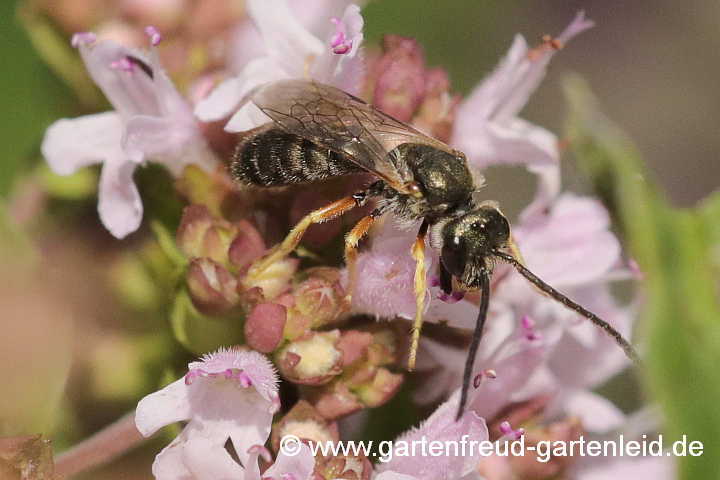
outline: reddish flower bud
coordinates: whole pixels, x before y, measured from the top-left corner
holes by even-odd
[[[236,291],[236,280],[222,265],[207,258],[192,259],[187,274],[187,281],[190,297],[195,307],[202,313],[210,315],[219,315],[225,313],[237,304],[239,297]]]
[[[242,220],[236,224],[237,234],[230,244],[228,255],[231,264],[241,271],[250,266],[252,262],[262,256],[265,252],[265,244],[263,238],[254,226],[248,220]]]
[[[276,349],[280,344],[283,338],[283,333],[287,316],[287,309],[282,305],[274,303],[263,303],[253,308],[246,320],[244,330],[247,343],[253,348],[263,353],[269,353]]]
[[[409,122],[425,96],[425,61],[422,49],[413,39],[390,35],[386,35],[383,46],[384,53],[376,62],[372,69],[371,76],[375,84],[373,99],[374,105],[384,112],[402,121]]]

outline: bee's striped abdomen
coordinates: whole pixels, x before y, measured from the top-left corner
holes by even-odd
[[[237,180],[243,183],[266,187],[285,185],[322,179],[335,176],[361,173],[365,171],[335,152],[279,128],[269,128],[265,126],[248,132],[236,149],[232,166],[232,173]]]

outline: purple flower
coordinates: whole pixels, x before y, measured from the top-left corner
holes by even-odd
[[[140,401],[136,410],[136,424],[139,431],[147,437],[162,427],[178,421],[188,421],[183,431],[157,456],[153,465],[153,473],[158,480],[182,478],[190,472],[184,461],[184,449],[187,445],[205,447],[211,445],[217,448],[210,451],[222,450],[230,458],[223,448],[227,440],[231,440],[240,461],[246,466],[252,463],[250,449],[257,445],[263,445],[269,436],[273,414],[279,409],[276,372],[267,358],[258,352],[222,349],[204,357],[202,361],[190,363],[188,375],[159,391],[149,395]]]
[[[362,77],[362,57],[357,54],[363,38],[363,21],[358,5],[349,4],[340,19],[326,18],[328,34],[324,39],[318,37],[300,23],[285,0],[249,0],[247,4],[248,14],[262,38],[265,55],[249,61],[238,76],[225,81],[196,106],[195,113],[202,121],[216,121],[233,114],[225,129],[232,132],[243,131],[268,122],[268,118],[252,104],[245,104],[236,112],[237,107],[251,90],[260,84],[291,78],[311,78],[319,82],[336,86],[352,93]],[[342,44],[346,47],[338,49]]]
[[[143,206],[132,176],[137,165],[147,160],[159,161],[167,166],[173,174],[178,175],[186,165],[192,163],[207,166],[214,164],[214,160],[202,137],[189,106],[177,91],[160,65],[154,50],[149,53],[120,45],[110,39],[94,45],[94,34],[75,34],[71,43],[77,47],[90,76],[103,91],[115,110],[71,119],[60,119],[48,128],[40,150],[54,173],[68,176],[83,167],[98,163],[103,163],[98,194],[98,210],[102,222],[115,237],[122,238],[138,229],[142,218]],[[149,29],[153,44],[159,40],[159,32]]]

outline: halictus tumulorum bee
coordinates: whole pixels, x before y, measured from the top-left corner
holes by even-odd
[[[474,362],[488,310],[491,274],[498,259],[507,262],[544,294],[591,321],[612,336],[630,358],[635,360],[639,357],[629,342],[608,323],[560,293],[537,277],[525,267],[514,243],[507,220],[494,202],[475,203],[472,195],[483,185],[483,176],[471,172],[465,155],[383,113],[357,98],[333,87],[301,80],[287,80],[260,86],[247,97],[273,121],[245,133],[237,148],[231,172],[239,182],[264,187],[280,186],[344,175],[371,173],[378,178],[366,188],[309,214],[300,221],[280,245],[253,265],[249,273],[250,278],[293,251],[310,225],[326,221],[364,204],[371,198],[378,198],[377,207],[354,227],[344,241],[349,280],[346,304],[349,308],[355,283],[358,240],[367,232],[374,220],[389,211],[406,222],[422,221],[411,253],[416,262],[415,280],[416,310],[408,368],[414,369],[422,322],[426,280],[424,266],[425,237],[429,234],[431,246],[440,252],[440,285],[444,292],[451,294],[454,276],[461,291],[481,290],[479,313],[464,371],[462,393],[457,416],[461,415],[465,406]]]

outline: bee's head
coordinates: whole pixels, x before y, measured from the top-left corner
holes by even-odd
[[[493,265],[492,251],[507,247],[510,234],[509,224],[506,218],[495,206],[484,205],[443,224],[441,232],[442,245],[441,252],[441,260],[446,269],[457,278],[463,290],[471,290],[479,288],[482,272],[491,273]]]

